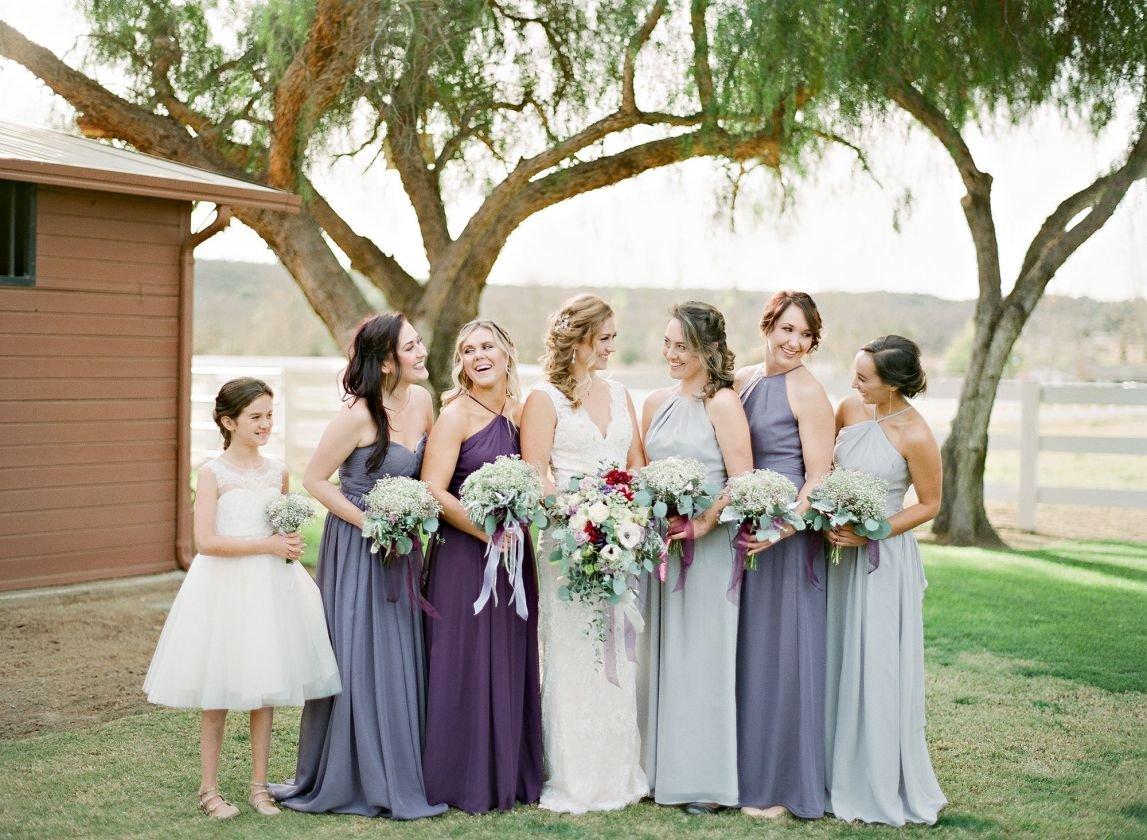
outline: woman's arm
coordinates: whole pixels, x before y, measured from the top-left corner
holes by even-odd
[[[443,515],[447,522],[457,529],[485,542],[489,542],[489,537],[471,521],[459,499],[449,492],[448,488],[457,464],[460,447],[466,438],[467,426],[465,415],[459,410],[451,411],[449,405],[432,429],[425,447],[421,477],[428,485],[432,494],[442,507]]]
[[[836,425],[832,406],[823,387],[808,371],[791,382],[790,403],[797,421],[805,470],[805,480],[798,493],[799,506],[797,510],[802,513],[809,508],[808,495],[831,470],[836,432]]]
[[[627,454],[626,469],[633,471],[645,466],[648,461],[642,442],[641,430],[637,419],[636,412],[631,396],[625,389],[626,404],[632,427],[632,437],[630,446]]]
[[[535,390],[528,396],[523,409],[520,428],[520,443],[522,458],[536,469],[543,481],[543,496],[554,494],[556,490],[550,469],[550,460],[557,419],[556,411],[550,398],[542,390]]]
[[[219,496],[217,479],[210,467],[202,467],[198,474],[193,520],[196,549],[200,554],[217,557],[233,557],[257,554],[271,554],[287,559],[296,559],[302,554],[303,540],[298,534],[287,535],[277,534],[264,538],[219,536],[216,531],[216,509]]]
[[[942,493],[942,459],[939,447],[927,423],[920,417],[902,440],[902,454],[906,459],[912,484],[916,490],[917,502],[889,518],[892,530],[889,536],[896,536],[933,519],[939,511]]]
[[[305,470],[303,481],[304,488],[329,511],[357,528],[362,529],[364,516],[362,510],[348,500],[328,479],[357,447],[369,428],[373,428],[364,404],[358,403],[341,410],[326,428]]]

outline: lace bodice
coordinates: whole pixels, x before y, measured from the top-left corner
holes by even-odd
[[[218,499],[216,513],[216,533],[222,536],[263,537],[271,535],[271,528],[266,516],[266,508],[270,500],[281,493],[282,479],[285,468],[283,463],[265,457],[261,466],[246,470],[232,466],[218,459],[205,462],[201,469],[209,470],[215,477],[218,485]]]
[[[633,431],[624,388],[619,382],[606,379],[610,389],[610,417],[604,437],[584,407],[573,408],[570,401],[551,383],[541,383],[537,387],[549,396],[554,406],[557,417],[551,454],[551,466],[557,486],[562,489],[572,475],[596,469],[601,462],[606,461],[625,467]]]

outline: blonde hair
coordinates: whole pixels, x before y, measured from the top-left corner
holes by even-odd
[[[708,380],[702,391],[703,398],[709,399],[721,389],[731,387],[734,381],[735,356],[727,345],[724,317],[718,309],[704,302],[688,301],[674,306],[671,311],[671,317],[677,320],[681,325],[686,344],[701,360],[706,371]]]
[[[509,334],[493,320],[485,319],[474,319],[461,327],[455,343],[451,379],[454,386],[442,396],[441,402],[444,407],[456,399],[469,392],[474,383],[465,371],[462,356],[462,348],[464,343],[476,330],[485,328],[492,334],[494,343],[507,356],[507,395],[517,400],[521,394],[517,367],[518,361],[516,348]]]
[[[581,406],[581,398],[575,395],[574,390],[578,385],[573,372],[574,359],[578,345],[595,334],[601,326],[613,316],[613,311],[607,303],[596,295],[586,294],[575,296],[566,301],[559,310],[545,320],[549,327],[546,331],[546,352],[542,354],[542,377],[561,392],[574,408]]]

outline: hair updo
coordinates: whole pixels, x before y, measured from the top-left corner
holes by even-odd
[[[397,356],[398,339],[406,319],[402,313],[388,313],[366,318],[356,331],[351,341],[348,364],[341,383],[345,392],[353,401],[364,400],[371,418],[377,428],[378,438],[366,462],[367,471],[373,472],[380,467],[386,456],[390,443],[389,421],[383,402],[383,395],[395,389],[400,375]],[[391,364],[391,371],[385,376],[380,369],[383,363]]]
[[[721,312],[710,304],[696,301],[690,301],[674,305],[670,315],[680,323],[686,344],[692,352],[699,356],[706,371],[708,381],[702,392],[703,398],[710,398],[721,389],[733,386],[735,357],[727,345],[725,320]]]
[[[812,342],[809,352],[813,352],[818,348],[821,337],[823,322],[816,304],[811,296],[802,291],[777,291],[764,307],[760,322],[761,332],[766,336],[772,331],[780,317],[789,306],[795,305],[802,311],[812,334]]]
[[[228,449],[233,433],[222,424],[223,417],[237,421],[243,410],[258,398],[265,395],[273,398],[273,392],[267,384],[261,380],[248,377],[243,377],[228,381],[221,388],[215,400],[213,418],[223,437],[223,450]]]
[[[507,356],[507,381],[506,386],[507,396],[517,400],[520,395],[517,352],[515,344],[507,332],[493,320],[479,318],[471,321],[461,327],[455,343],[451,376],[453,387],[442,396],[441,403],[445,406],[469,391],[473,384],[464,367],[462,356],[463,343],[476,331],[483,328],[489,330],[493,337],[493,343]]]
[[[615,313],[606,302],[596,295],[584,293],[567,300],[558,311],[550,315],[547,320],[548,327],[545,339],[545,351],[541,359],[543,376],[545,380],[555,386],[571,403],[574,408],[580,407],[581,399],[575,395],[576,381],[573,370],[577,346],[587,339],[592,339],[599,329]]]
[[[920,349],[914,341],[898,335],[891,334],[873,340],[864,345],[860,350],[871,354],[876,372],[883,383],[895,389],[905,397],[910,398],[926,391],[927,378],[920,361]]]

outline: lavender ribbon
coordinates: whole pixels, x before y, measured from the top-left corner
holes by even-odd
[[[880,540],[869,539],[866,548],[868,563],[868,574],[870,574],[879,568],[880,560]]]
[[[815,563],[818,547],[823,546],[823,537],[813,532],[807,532],[805,544],[805,553],[807,576],[812,586],[820,591],[824,591],[824,585],[820,580],[815,571]]]
[[[606,602],[602,608],[605,634],[603,655],[606,679],[614,685],[620,687],[616,663],[617,650],[616,631],[616,608],[614,604]],[[623,618],[623,642],[628,661],[636,664],[636,633],[644,628],[644,622],[635,604],[637,600],[632,592],[626,592],[621,603]]]
[[[523,564],[525,549],[524,529],[520,523],[513,519],[496,529],[489,542],[485,553],[486,563],[484,568],[482,588],[473,606],[475,616],[480,612],[492,597],[495,608],[499,605],[496,584],[497,569],[500,562],[504,561],[506,569],[512,583],[512,599],[517,615],[524,620],[528,617],[524,579]],[[510,536],[509,546],[503,556],[502,543],[505,536]]]
[[[742,523],[733,540],[733,550],[734,550],[732,571],[726,595],[728,601],[736,605],[740,605],[740,591],[745,571],[748,546],[752,533],[750,523],[746,521]]]
[[[681,569],[675,586],[673,592],[682,591],[685,585],[689,571],[694,559],[694,531],[691,519],[686,519],[684,527],[685,537],[682,541],[682,548]]]
[[[407,587],[411,598],[411,602],[429,616],[436,619],[441,617],[436,610],[422,594],[420,584],[423,562],[423,554],[420,540],[415,535],[413,539],[413,548],[405,557]],[[392,541],[387,545],[383,554],[384,560],[384,565],[389,565],[390,561],[402,559],[398,554],[397,541]],[[389,577],[384,574],[384,585],[387,601],[391,603],[398,603],[401,586],[397,591],[391,585]]]

